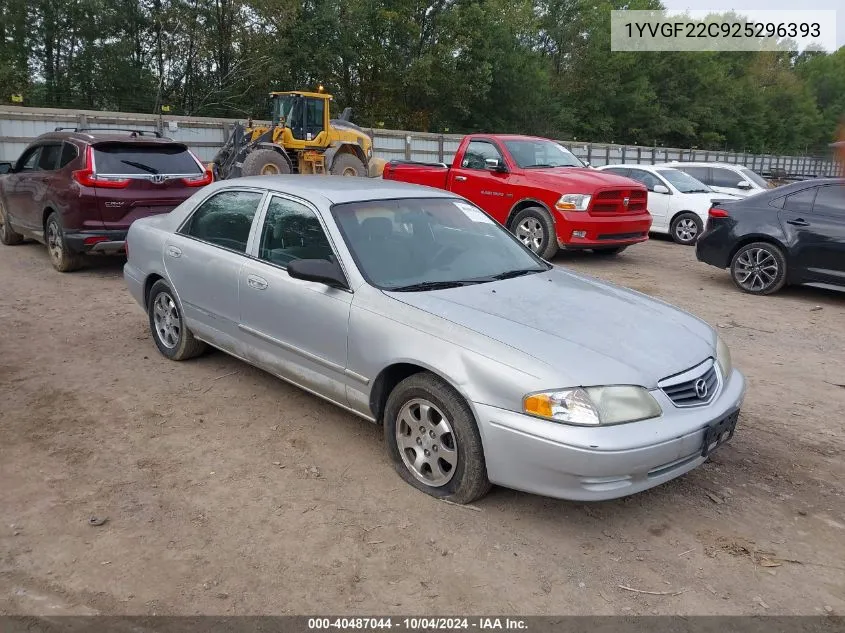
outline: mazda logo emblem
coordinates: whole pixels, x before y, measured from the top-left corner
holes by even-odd
[[[708,394],[708,389],[706,381],[702,378],[700,378],[694,383],[695,392],[699,399],[705,399]]]

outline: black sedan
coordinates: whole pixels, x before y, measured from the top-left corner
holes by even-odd
[[[737,201],[715,201],[710,209],[706,227],[695,246],[698,260],[723,269],[729,268],[735,284],[745,292],[763,295],[774,293],[786,284],[803,284],[824,287],[845,288],[845,178],[813,180],[790,184]]]

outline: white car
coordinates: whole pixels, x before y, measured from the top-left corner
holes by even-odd
[[[755,172],[743,165],[726,163],[690,162],[680,162],[674,161],[661,166],[672,167],[683,171],[699,181],[705,184],[718,193],[731,194],[741,198],[751,196],[771,188],[767,181]]]
[[[653,217],[651,232],[669,234],[676,243],[690,246],[696,242],[706,223],[711,201],[715,199],[739,198],[739,196],[716,193],[711,188],[684,172],[667,165],[655,165],[623,164],[603,166],[597,169],[630,178],[645,185],[648,190],[648,209]]]

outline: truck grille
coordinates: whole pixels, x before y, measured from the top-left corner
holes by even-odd
[[[691,369],[674,376],[668,377],[658,382],[658,385],[677,407],[688,407],[705,405],[712,401],[719,389],[719,377],[715,363],[711,358],[703,363]]]
[[[591,206],[590,213],[596,215],[616,215],[632,213],[642,213],[646,211],[647,207],[647,192],[640,190],[613,189],[598,192],[593,198]],[[624,203],[627,198],[627,205]]]

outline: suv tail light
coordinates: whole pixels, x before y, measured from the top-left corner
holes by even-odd
[[[730,216],[727,211],[723,209],[716,207],[711,207],[708,212],[708,218],[726,218]]]
[[[212,171],[209,169],[205,169],[204,173],[199,176],[187,178],[182,178],[181,180],[184,185],[190,187],[201,187],[212,183],[214,179]]]
[[[116,178],[99,176],[94,172],[93,163],[93,151],[91,146],[87,146],[85,168],[80,170],[76,170],[72,172],[72,176],[75,181],[84,186],[90,187],[107,188],[125,188],[130,184],[131,179]]]

